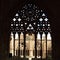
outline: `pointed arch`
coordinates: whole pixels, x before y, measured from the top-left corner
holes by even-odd
[[[50,55],[52,59],[52,55],[51,51],[52,53],[52,45],[51,32],[50,23],[47,16],[44,12],[43,10],[38,10],[40,9],[36,6],[32,4],[28,4],[24,6],[23,6],[21,10],[17,12],[11,22],[11,29],[10,29],[12,33],[13,31],[14,44],[13,42],[14,46],[14,49],[12,48],[13,51],[10,50],[10,51],[13,55],[14,56],[20,56],[22,59],[22,56],[28,58],[31,56],[31,58],[36,58],[45,59],[49,58],[49,54],[51,54],[51,55]],[[17,46],[18,46],[18,50],[17,50],[18,52],[16,55],[16,48],[17,48],[16,45],[16,41],[18,41]],[[32,43],[33,46],[31,46],[31,43]],[[17,40],[15,38],[19,38]],[[20,41],[24,40],[23,41],[23,42]],[[31,47],[32,47],[34,48],[32,49]],[[20,33],[22,32],[23,34]],[[16,33],[17,31],[17,35]],[[29,48],[28,46],[29,44]],[[50,48],[51,50],[49,50]],[[15,36],[16,34],[16,37]],[[23,38],[22,36],[23,35]],[[32,38],[33,37],[35,38]],[[49,51],[51,52],[48,52]]]

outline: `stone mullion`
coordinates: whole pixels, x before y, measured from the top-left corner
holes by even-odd
[[[41,48],[40,52],[41,56],[41,60],[42,60],[42,32],[40,36],[41,40]]]
[[[46,60],[47,60],[47,32],[46,34]]]
[[[13,51],[14,49],[13,53],[15,57],[15,34],[14,32],[13,37],[14,38],[13,43],[14,48]]]
[[[20,58],[20,33],[18,33],[18,55]]]
[[[37,34],[35,32],[35,58],[37,58]]]
[[[23,36],[24,34],[24,57],[25,59],[25,55],[26,45],[26,34],[24,32]]]

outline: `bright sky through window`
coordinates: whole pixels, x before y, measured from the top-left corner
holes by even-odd
[[[18,33],[16,31],[15,38],[16,39],[18,39]]]
[[[39,38],[41,37],[39,32],[38,31],[37,38],[37,39],[41,39]]]
[[[48,32],[47,36],[47,40],[53,40],[51,38],[51,34]]]
[[[45,40],[46,38],[46,36],[44,32],[43,32],[42,36],[42,40]]]

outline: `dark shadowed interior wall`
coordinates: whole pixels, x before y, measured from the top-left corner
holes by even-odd
[[[60,48],[59,44],[60,46],[59,42],[60,36],[59,38],[60,32],[60,22],[59,24],[60,20],[60,13],[59,15],[60,11],[60,2],[56,0],[57,1],[53,0],[48,0],[50,1],[46,0],[34,0],[36,1],[30,0],[0,0],[0,56],[1,60],[7,60],[7,58],[9,55],[8,56],[9,52],[9,42],[10,30],[9,32],[10,26],[10,22],[15,13],[19,10],[21,10],[21,9],[25,4],[30,3],[37,4],[35,5],[39,6],[40,9],[44,9],[48,15],[49,20],[51,24],[52,34],[52,40],[53,48],[52,46],[53,50],[53,54],[52,52],[53,56],[53,60],[58,60],[59,56],[59,51],[60,53],[59,46]]]

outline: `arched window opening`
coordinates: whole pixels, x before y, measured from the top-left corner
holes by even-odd
[[[44,59],[48,59],[52,60],[52,41],[51,32],[50,23],[46,15],[43,10],[39,10],[38,7],[32,4],[28,4],[24,6],[21,11],[18,11],[13,18],[11,22],[11,30],[10,28],[11,32],[11,36],[9,37],[11,37],[10,42],[10,49],[9,47],[10,52],[8,53],[12,54],[12,57],[15,56],[22,58],[27,58],[31,60],[33,58],[42,59],[40,60]]]

